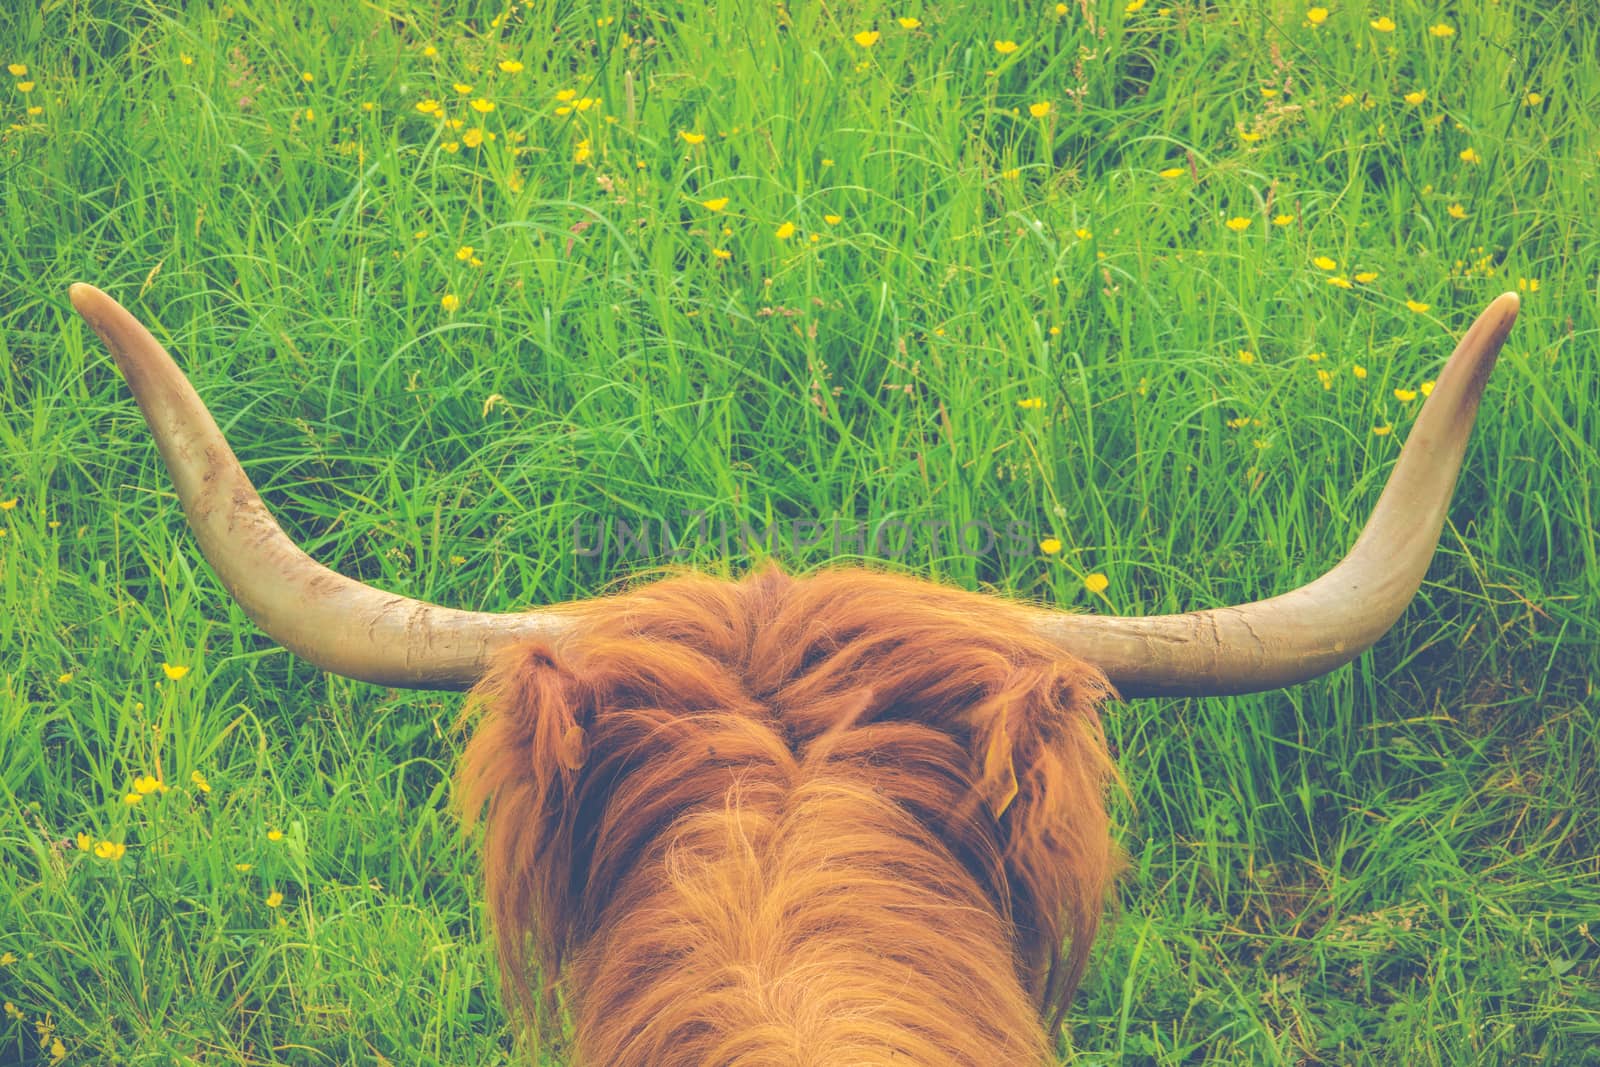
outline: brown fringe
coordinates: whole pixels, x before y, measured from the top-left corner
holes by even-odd
[[[459,773],[469,823],[487,806],[484,858],[487,896],[508,994],[548,1034],[559,980],[572,1016],[578,1062],[595,1065],[1022,1064],[1048,1060],[1045,1019],[1058,1020],[1082,973],[1119,860],[1110,839],[1103,794],[1115,777],[1097,711],[1110,688],[1101,674],[1038,637],[1019,608],[1004,601],[890,574],[840,569],[793,579],[770,567],[735,583],[691,574],[578,606],[574,638],[522,646],[502,656],[473,699],[482,712]],[[529,984],[535,970],[549,983],[539,992]]]

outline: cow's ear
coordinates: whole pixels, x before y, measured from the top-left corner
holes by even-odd
[[[502,976],[507,990],[536,1024],[553,1008],[553,989],[572,943],[575,911],[573,868],[575,810],[587,753],[586,725],[592,718],[592,696],[578,675],[563,664],[556,649],[539,641],[503,652],[471,697],[466,718],[473,730],[456,778],[464,820],[469,829],[482,817],[485,825],[482,852],[487,903],[497,939]],[[535,998],[530,982],[535,962],[546,983],[544,996]]]
[[[1058,660],[1019,667],[1006,683],[972,708],[973,772],[978,791],[999,825],[1013,915],[1028,944],[1019,946],[1037,994],[1048,1008],[1056,1009],[1077,983],[1121,860],[1109,833],[1106,792],[1117,781],[1098,711],[1111,690],[1097,670],[1076,662]],[[1064,940],[1071,943],[1064,961],[1059,951]]]

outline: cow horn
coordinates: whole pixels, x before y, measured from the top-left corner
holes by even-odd
[[[341,575],[315,562],[292,542],[269,513],[198,395],[164,348],[127,310],[97,288],[81,283],[70,286],[71,303],[109,348],[145,415],[199,544],[224,584],[254,622],[280,644],[329,672],[377,684],[420,689],[462,689],[477,683],[495,650],[521,638],[557,636],[570,622],[551,610],[506,614],[461,611],[387,593]]]
[[[1441,373],[1422,409],[1369,520],[1350,552],[1328,572],[1300,588],[1259,602],[1174,615],[1146,617],[1105,617],[1039,610],[1039,629],[1076,657],[1099,666],[1124,696],[1213,695],[1262,691],[1302,682],[1337,668],[1365,651],[1396,621],[1421,584],[1435,550],[1486,380],[1517,314],[1520,298],[1510,291],[1496,298],[1470,327]]]

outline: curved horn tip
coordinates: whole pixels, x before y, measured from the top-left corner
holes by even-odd
[[[110,345],[102,326],[108,320],[120,315],[131,320],[132,316],[112,297],[91,284],[78,282],[69,286],[68,293],[69,299],[76,312]]]
[[[71,302],[76,310],[80,313],[85,313],[93,308],[96,302],[107,301],[112,299],[106,294],[89,283],[77,282],[69,286],[68,294]]]
[[[1520,295],[1514,291],[1508,291],[1501,294],[1492,301],[1486,309],[1486,312],[1494,312],[1498,314],[1514,318],[1520,308]]]

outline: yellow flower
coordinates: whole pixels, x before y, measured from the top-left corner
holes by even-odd
[[[1129,0],[1124,9],[1124,14],[1127,15],[1135,14],[1141,10],[1146,4],[1147,0]]]
[[[203,793],[210,793],[211,787],[205,776],[198,770],[192,770],[190,777],[191,783],[199,790]]]
[[[879,31],[873,30],[869,31],[862,31],[855,34],[853,38],[858,45],[863,48],[869,48],[876,44],[881,35]]]
[[[1428,27],[1428,33],[1437,38],[1448,38],[1454,35],[1457,31],[1451,25],[1444,23],[1438,23]]]
[[[441,299],[441,306],[445,312],[454,313],[460,306],[460,299],[456,294],[450,293],[445,293]]]
[[[1352,366],[1352,375],[1359,380],[1364,380],[1367,376],[1367,370],[1361,365],[1357,364]]]
[[[148,795],[159,790],[165,792],[166,788],[156,777],[147,775],[135,777],[133,784],[134,791],[141,795]]]
[[[724,196],[701,201],[701,206],[712,212],[722,212],[728,205],[731,199]]]
[[[1400,388],[1395,388],[1393,391],[1395,398],[1403,402],[1408,402],[1416,399],[1418,394],[1416,390]]]
[[[831,225],[838,225],[842,220],[842,216],[835,214],[828,214],[823,216],[825,222]]]
[[[1075,236],[1080,240],[1085,241],[1090,240],[1093,236],[1093,232],[1084,227],[1079,227],[1073,231]]]
[[[57,684],[64,685],[70,683],[74,677],[74,673],[70,671],[61,673],[58,677]]]
[[[784,222],[775,229],[775,237],[780,240],[785,240],[793,236],[797,229],[796,225],[791,222]]]
[[[1165,179],[1174,179],[1182,176],[1185,172],[1184,167],[1170,167],[1159,171],[1159,176]]]
[[[25,1013],[16,1007],[14,1003],[10,1001],[5,1001],[3,1007],[4,1011],[7,1016],[20,1022],[25,1019]]]
[[[1272,221],[1273,225],[1281,227],[1287,226],[1293,224],[1297,218],[1294,214],[1280,214],[1273,216]]]
[[[1259,133],[1248,131],[1240,128],[1237,130],[1240,140],[1247,144],[1259,141],[1263,135]]]
[[[576,90],[570,89],[565,89],[558,91],[555,95],[555,99],[564,102],[572,100],[577,96]]]
[[[437,48],[431,45],[427,45],[422,50],[422,54],[424,57],[431,58],[437,56],[438,52]]]
[[[93,840],[87,833],[79,832],[76,836],[75,840],[77,848],[81,851],[90,851],[93,847]]]
[[[1525,97],[1525,103],[1531,107],[1537,107],[1544,101],[1544,97],[1541,93],[1534,91],[1529,91]]]
[[[1331,373],[1324,369],[1319,368],[1316,372],[1320,383],[1325,390],[1331,390],[1333,381]]]
[[[104,840],[95,845],[94,852],[98,858],[113,861],[120,860],[127,850],[125,844]]]
[[[910,30],[914,30],[922,26],[920,19],[913,17],[900,17],[896,20],[903,29]]]
[[[681,139],[690,145],[700,145],[706,138],[703,133],[680,130],[679,135]]]
[[[241,873],[248,873],[253,868],[253,864],[240,862],[242,863],[235,863],[234,866],[235,871]]]
[[[1419,387],[1419,391],[1424,398],[1430,396],[1436,385],[1436,381],[1430,380],[1421,383]]]
[[[440,112],[441,108],[439,101],[429,98],[420,101],[415,104],[416,110],[424,114],[436,114]]]
[[[194,60],[193,56],[187,53],[180,53],[180,62],[186,66],[193,65]]]
[[[1043,408],[1043,402],[1042,398],[1036,397],[1028,397],[1017,401],[1017,406],[1025,410],[1037,410]]]
[[[995,40],[994,47],[997,52],[1002,55],[1008,55],[1013,53],[1018,50],[1018,44],[1013,40]]]
[[[495,103],[483,98],[477,98],[471,101],[470,105],[472,109],[480,113],[485,114],[492,112],[495,107]]]
[[[361,109],[366,112],[372,112],[376,110],[376,104],[372,102],[369,101],[361,103]]]
[[[1426,90],[1414,90],[1403,95],[1403,99],[1406,104],[1412,106],[1417,106],[1423,103],[1426,98]]]
[[[1324,271],[1331,271],[1337,268],[1337,262],[1329,257],[1323,256],[1319,256],[1312,259],[1313,265]]]
[[[1308,353],[1305,358],[1309,362],[1319,362],[1325,357],[1325,352],[1317,352]]]
[[[188,666],[170,664],[163,661],[162,668],[167,678],[174,681],[180,680],[188,674],[190,669]]]
[[[484,137],[484,131],[479,128],[472,128],[465,131],[462,136],[461,140],[464,145],[469,148],[474,148],[478,147],[483,143]]]
[[[714,248],[711,253],[717,258],[724,260],[731,259],[732,255],[730,250],[718,248]]]
[[[268,840],[272,842],[276,842],[281,841],[284,836],[283,832],[279,829],[274,828],[269,830],[266,835]]]
[[[1392,431],[1392,426],[1386,425],[1374,426],[1372,431],[1375,436],[1388,436]]]
[[[1251,224],[1251,219],[1244,217],[1231,217],[1224,223],[1229,229],[1237,232],[1241,232],[1248,228]]]
[[[1050,555],[1054,555],[1060,552],[1063,546],[1061,541],[1057,538],[1051,537],[1042,540],[1039,545],[1040,550],[1043,554]]]
[[[28,73],[28,68],[25,64],[17,63],[8,64],[7,71],[14,77],[20,78],[24,76]]]
[[[1251,365],[1256,361],[1256,357],[1254,353],[1247,350],[1240,350],[1238,353],[1238,358],[1240,362],[1246,365]]]
[[[1467,218],[1468,214],[1460,203],[1452,203],[1447,209],[1447,213],[1453,218],[1459,220]]]
[[[498,66],[501,71],[510,74],[519,73],[524,70],[524,64],[516,59],[499,61]]]
[[[1396,27],[1395,23],[1389,16],[1382,16],[1378,18],[1370,21],[1369,24],[1374,30],[1385,33],[1392,32]]]
[[[458,261],[467,261],[471,259],[475,253],[474,246],[468,245],[463,245],[456,250],[455,257]]]
[[[265,903],[267,907],[275,909],[281,905],[283,900],[283,894],[279,891],[274,890],[268,894],[265,899]]]
[[[474,88],[472,85],[459,82],[455,82],[452,87],[458,94],[465,95],[471,94]]]
[[[1336,275],[1328,278],[1327,282],[1331,285],[1345,289],[1353,288],[1350,280],[1341,275]]]
[[[136,792],[131,792],[124,795],[123,800],[124,804],[128,806],[135,806],[142,802],[144,795]]]
[[[1404,304],[1410,311],[1420,314],[1430,310],[1431,304],[1414,300],[1415,299],[1407,299]]]
[[[302,81],[306,84],[310,84],[314,82],[314,76],[311,72],[307,71],[306,72],[302,72],[300,76]]]
[[[1029,110],[1031,115],[1036,118],[1042,118],[1049,114],[1051,110],[1051,104],[1047,101],[1042,101],[1030,105]]]
[[[1481,158],[1474,148],[1469,147],[1460,153],[1459,157],[1463,162],[1474,165],[1481,162]]]
[[[1021,171],[1020,168],[1011,168],[1001,172],[1001,177],[1006,180],[1016,180],[1020,178]]]
[[[1359,283],[1367,284],[1377,279],[1379,273],[1371,271],[1364,271],[1354,274],[1354,280]]]
[[[1084,577],[1084,587],[1092,594],[1101,594],[1109,587],[1109,580],[1104,574],[1096,572]]]
[[[1308,21],[1314,26],[1318,26],[1324,23],[1327,19],[1329,15],[1328,9],[1324,7],[1316,6],[1308,9],[1306,15]]]
[[[1540,281],[1536,278],[1527,278],[1519,277],[1517,281],[1517,286],[1519,291],[1530,292],[1537,292],[1540,287]]]

